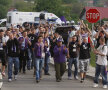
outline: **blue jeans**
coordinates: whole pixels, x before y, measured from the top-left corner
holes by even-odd
[[[76,58],[71,58],[69,59],[68,68],[68,77],[72,77],[72,65],[74,64],[75,69],[74,73],[74,77],[76,77],[78,74],[78,59]]]
[[[35,58],[35,62],[36,72],[36,80],[39,80],[41,75],[42,69],[42,67],[43,59]]]
[[[49,71],[49,65],[48,65],[50,61],[49,55],[46,53],[45,56],[45,67],[44,72],[46,75]]]
[[[17,75],[18,74],[19,66],[19,58],[17,57],[8,57],[8,79],[12,79],[12,68],[14,63],[14,75]]]
[[[103,85],[107,85],[107,71],[106,66],[96,64],[96,69],[95,74],[94,83],[97,83],[98,84],[99,75],[101,74],[102,78],[102,81]]]

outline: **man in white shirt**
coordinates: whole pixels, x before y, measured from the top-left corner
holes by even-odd
[[[98,81],[100,73],[102,77],[102,80],[103,88],[107,88],[107,50],[108,52],[107,47],[105,44],[105,38],[100,38],[99,42],[100,44],[100,46],[96,49],[98,50],[94,50],[94,53],[98,55],[98,57],[96,63],[96,69],[95,74],[94,83],[93,87],[98,87],[98,83],[99,79]]]
[[[6,42],[10,39],[9,38],[10,31],[9,28],[6,32],[6,34],[5,38]]]

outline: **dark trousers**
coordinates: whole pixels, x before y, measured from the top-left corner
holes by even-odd
[[[35,69],[35,62],[34,64],[35,60],[35,57],[34,52],[35,51],[31,50],[31,56],[32,60],[31,64],[31,68],[32,70],[34,66]]]
[[[44,69],[45,67],[44,72],[46,75],[49,71],[49,65],[50,59],[48,54],[46,52],[45,56],[45,60],[44,67],[45,65]]]
[[[26,69],[26,64],[29,57],[28,56],[28,50],[26,49],[24,50],[20,50],[20,58],[19,56],[20,61],[20,65],[19,70],[21,71],[22,69],[24,73],[26,71],[25,67]]]
[[[66,63],[65,62],[63,63],[56,63],[55,61],[55,65],[56,77],[57,81],[59,79],[60,81],[62,77],[66,70]]]

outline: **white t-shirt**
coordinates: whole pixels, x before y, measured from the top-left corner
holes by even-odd
[[[9,36],[6,35],[5,37],[6,43],[9,39]]]
[[[75,35],[76,31],[72,31],[69,33],[69,37],[73,37]]]
[[[106,45],[100,45],[97,49],[98,51],[105,55],[105,56],[98,55],[97,62],[96,63],[100,65],[107,65],[107,55],[106,57],[107,53],[108,50]]]
[[[6,41],[5,37],[2,37],[0,40],[0,50],[3,50],[3,43],[6,43]]]

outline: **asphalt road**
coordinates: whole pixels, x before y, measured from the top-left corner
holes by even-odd
[[[52,66],[50,66],[50,72],[51,76],[47,76],[43,75],[43,78],[40,83],[37,84],[35,80],[35,77],[33,77],[33,70],[27,71],[27,73],[25,74],[20,73],[18,77],[18,80],[17,81],[13,80],[12,82],[8,82],[8,80],[6,76],[3,81],[4,81],[3,85],[2,90],[103,90],[101,83],[98,88],[94,88],[92,87],[93,83],[93,80],[89,79],[86,79],[84,83],[80,83],[80,80],[74,80],[74,77],[72,80],[68,80],[67,75],[67,73],[65,73],[65,76],[64,74],[62,82],[56,82],[55,78],[55,74],[54,67]]]

